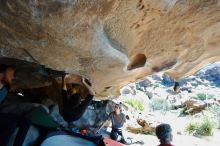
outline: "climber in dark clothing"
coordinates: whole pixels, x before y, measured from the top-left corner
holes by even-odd
[[[91,102],[95,93],[94,92],[92,89],[91,84],[87,79],[83,78],[80,77],[81,83],[75,84],[70,84],[72,85],[68,88],[67,89],[66,79],[69,77],[67,76],[66,76],[62,78],[62,99],[63,109],[62,114],[65,121],[70,122],[78,120],[83,114]],[[86,87],[88,92],[85,96],[86,96],[86,99],[83,101],[81,101],[82,97],[83,94],[81,89],[83,88],[84,85]]]
[[[11,136],[14,132],[17,127],[19,128],[16,138],[14,142],[14,146],[22,146],[22,145],[27,133],[30,126],[30,122],[26,119],[24,117],[13,114],[5,113],[0,113],[0,146],[6,146],[8,143]],[[3,103],[9,91],[14,75],[14,69],[10,66],[4,64],[0,64],[0,104]]]

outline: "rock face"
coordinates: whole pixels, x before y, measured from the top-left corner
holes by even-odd
[[[207,105],[203,102],[198,100],[189,99],[191,100],[188,100],[184,103],[186,106],[189,113],[192,114],[198,113],[204,110],[206,106]]]
[[[216,66],[210,67],[207,69],[198,73],[198,76],[202,79],[209,81],[214,85],[218,87],[220,87],[220,63],[218,63],[220,62],[216,63]]]
[[[82,117],[78,120],[73,122],[73,123],[76,127],[83,128],[99,128],[108,118],[109,113],[113,111],[115,104],[115,103],[111,101],[104,100],[102,101],[93,101],[86,110]],[[56,105],[52,110],[51,115],[54,119],[60,125],[67,128],[68,124],[59,113],[59,107]]]
[[[98,96],[109,96],[118,94],[120,87],[130,82],[151,74],[161,71],[166,70],[172,77],[176,79],[193,74],[206,64],[220,60],[220,1],[218,0],[152,0],[70,0],[55,0],[51,1],[33,0],[20,1],[6,0],[1,0],[0,11],[0,53],[1,57],[14,58],[25,61],[43,65],[54,70],[63,71],[88,77],[94,83],[94,87]],[[0,63],[7,63],[5,60]]]

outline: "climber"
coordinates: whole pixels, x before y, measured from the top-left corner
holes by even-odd
[[[161,144],[158,146],[174,146],[172,145],[171,144],[172,139],[173,139],[171,126],[168,124],[161,124],[157,126],[155,132],[156,130],[156,135],[160,141]]]
[[[12,134],[13,134],[17,126],[19,129],[14,142],[14,146],[22,146],[22,145],[27,133],[30,126],[30,122],[25,118],[23,116],[19,116],[14,114],[6,113],[0,113],[0,145],[2,146],[6,146],[8,143]],[[0,104],[2,104],[5,100],[6,97],[8,93],[14,77],[14,71],[13,67],[4,64],[0,64]]]
[[[66,81],[68,77],[69,76],[65,75],[62,78],[62,102],[63,106],[62,113],[64,120],[65,120],[70,123],[70,122],[78,120],[83,114],[91,102],[95,93],[92,88],[91,85],[91,84],[88,79],[82,78],[80,76],[81,83],[73,84],[71,84],[71,87],[67,86]],[[83,89],[85,86],[87,90],[89,92],[85,94],[86,91],[84,90],[83,92]],[[84,101],[81,101],[84,94],[86,98]]]

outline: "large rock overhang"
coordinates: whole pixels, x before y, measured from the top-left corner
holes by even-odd
[[[10,0],[1,0],[0,11],[0,53],[1,57],[12,58],[43,65],[43,66],[54,70],[61,71],[88,77],[93,82],[97,95],[101,97],[108,96],[113,96],[119,94],[120,87],[148,75],[158,72],[165,71],[176,79],[190,75],[196,72],[205,65],[220,60],[220,4],[219,0],[55,0],[51,1],[37,0],[16,1]],[[0,63],[8,63],[3,61]]]

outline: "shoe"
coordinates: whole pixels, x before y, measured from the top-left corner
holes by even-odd
[[[144,142],[142,140],[140,141],[135,142],[135,144],[145,145],[144,144]]]
[[[130,142],[126,141],[125,139],[121,139],[119,142],[126,145],[131,145],[132,143],[131,139],[130,138]]]

